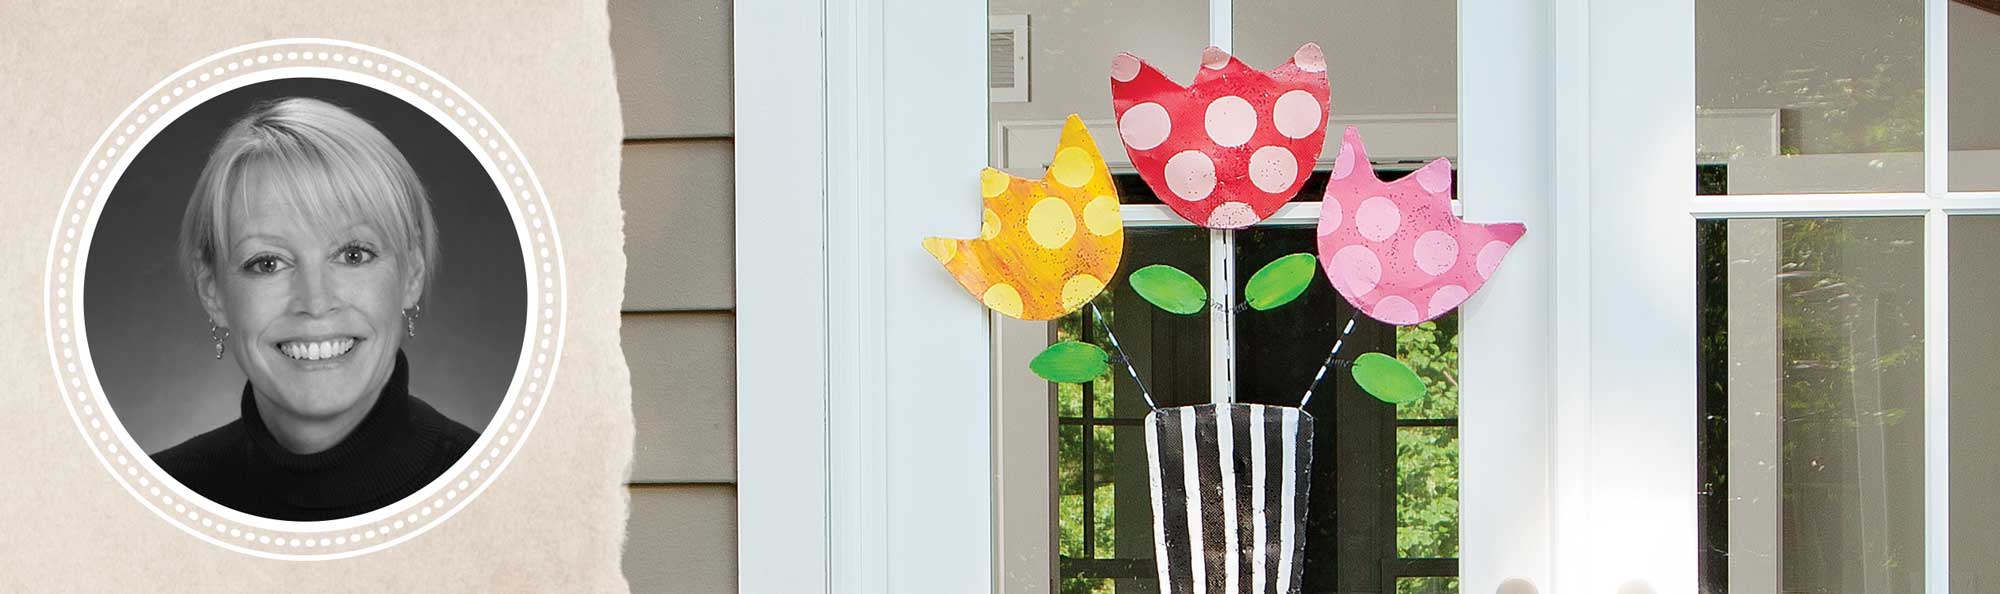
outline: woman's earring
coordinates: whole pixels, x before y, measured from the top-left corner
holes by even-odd
[[[225,352],[225,341],[229,336],[230,332],[228,328],[219,327],[211,323],[211,338],[214,344],[215,354],[215,358],[218,360],[222,359]]]
[[[406,322],[407,332],[408,338],[414,338],[416,321],[421,317],[422,312],[421,303],[414,305],[414,308],[404,310],[404,315]]]

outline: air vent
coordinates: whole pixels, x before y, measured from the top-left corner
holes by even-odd
[[[991,102],[1029,102],[1029,27],[1027,15],[994,15],[989,18],[989,94]]]

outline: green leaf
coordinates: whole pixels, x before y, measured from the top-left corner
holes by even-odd
[[[1183,315],[1198,313],[1203,310],[1208,300],[1205,288],[1193,277],[1171,265],[1155,264],[1134,271],[1128,278],[1130,286],[1147,301],[1168,312]]]
[[[1246,301],[1251,308],[1260,311],[1266,311],[1286,304],[1294,300],[1306,290],[1319,268],[1316,257],[1308,253],[1296,253],[1278,258],[1265,266],[1250,277],[1245,288]]]
[[[1400,404],[1416,400],[1426,395],[1426,386],[1416,373],[1398,359],[1381,353],[1365,353],[1356,358],[1352,367],[1352,375],[1361,388],[1379,400],[1392,404]]]
[[[1051,382],[1064,383],[1082,383],[1091,381],[1108,371],[1108,354],[1096,345],[1074,341],[1063,341],[1050,346],[1031,360],[1029,367],[1037,375]]]

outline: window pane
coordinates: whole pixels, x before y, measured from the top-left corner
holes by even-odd
[[[1131,170],[1114,124],[1108,74],[1110,61],[1119,52],[1131,52],[1184,82],[1191,78],[1209,38],[1208,0],[988,0],[990,25],[1026,18],[1025,39],[989,35],[989,65],[1006,63],[1000,55],[1026,46],[1025,76],[1017,79],[1026,86],[1025,101],[1011,100],[1009,89],[992,88],[989,117],[996,135],[992,165],[1020,176],[1040,177],[1051,158],[1064,119],[1072,113],[1082,117],[1113,173]],[[1145,200],[1150,194],[1136,176],[1121,175],[1117,179],[1121,198]],[[1007,72],[994,67],[988,71],[996,86]]]
[[[1058,427],[1057,483],[1058,487],[1058,553],[1065,558],[1087,558],[1084,549],[1085,537],[1083,503],[1085,478],[1082,471],[1083,453],[1083,427],[1073,426]]]
[[[1396,434],[1397,498],[1396,507],[1398,556],[1408,558],[1448,558],[1458,556],[1458,472],[1459,464],[1456,426],[1433,427],[1399,427]]]
[[[1952,154],[1950,189],[1956,191],[2000,191],[2000,107],[1994,106],[1994,97],[2000,90],[2000,67],[1995,61],[2000,55],[2000,5],[1989,1],[1955,1],[1948,4],[1949,32],[1949,137]]]
[[[1402,419],[1456,419],[1458,415],[1458,360],[1459,354],[1458,311],[1453,311],[1435,320],[1411,326],[1401,326],[1396,329],[1396,356],[1410,366],[1424,381],[1429,392],[1424,398],[1397,405],[1397,418]]]
[[[1149,409],[1123,363],[1115,360],[1111,372],[1087,385],[1056,384],[1058,423],[1057,574],[1064,592],[1155,592],[1149,479],[1141,421]],[[1207,235],[1202,229],[1186,228],[1127,228],[1121,267],[1110,287],[1094,302],[1155,398],[1164,406],[1207,401],[1207,316],[1177,316],[1155,308],[1129,289],[1129,272],[1151,264],[1172,264],[1201,279],[1207,275]],[[1055,339],[1089,341],[1115,353],[1101,325],[1085,310],[1064,317],[1055,324]]]
[[[1304,42],[1320,43],[1327,59],[1331,117],[1326,151],[1320,156],[1323,164],[1330,167],[1345,125],[1358,125],[1374,159],[1432,158],[1456,154],[1457,56],[1457,0],[1403,0],[1392,2],[1353,0],[1259,0],[1233,3],[1235,54],[1252,67],[1267,70],[1289,59]],[[1354,115],[1395,116],[1387,119],[1355,120]]]
[[[1917,217],[1751,219],[1701,222],[1698,229],[1700,435],[1702,582],[1705,592],[1914,592],[1923,590],[1923,220]]]
[[[1106,290],[1095,300],[1124,350],[1159,406],[1172,406],[1207,402],[1210,375],[1208,318],[1205,314],[1176,315],[1157,308],[1129,288],[1130,272],[1156,263],[1175,266],[1197,279],[1206,279],[1209,273],[1207,231],[1192,227],[1126,228],[1125,249],[1117,274]],[[1147,409],[1127,369],[1114,363],[1109,382],[1119,396],[1116,407],[1121,416],[1143,417]],[[1110,351],[1111,347],[1094,320],[1090,320],[1092,340]],[[1089,313],[1087,308],[1070,316],[1083,321]]]
[[[1236,363],[1238,400],[1243,402],[1298,406],[1353,310],[1324,279],[1324,272],[1316,272],[1317,277],[1295,301],[1264,312],[1244,308],[1236,314]],[[1297,253],[1317,254],[1317,237],[1313,226],[1276,226],[1269,223],[1236,232],[1236,294],[1241,295],[1251,274],[1282,256]],[[1393,332],[1377,323],[1358,323],[1343,352],[1348,358],[1373,348],[1367,339],[1393,340]],[[1329,369],[1320,388],[1322,395],[1346,374]]]
[[[1951,584],[1957,592],[1989,591],[2000,584],[2000,501],[1993,496],[2000,491],[2000,472],[1996,472],[1992,452],[2000,452],[2000,385],[2000,321],[1992,291],[2000,285],[2000,245],[2000,216],[1954,216],[1950,225],[1950,334],[1949,421],[1951,458],[1950,493],[1950,542]]]
[[[1113,594],[1117,591],[1112,579],[1090,578],[1064,578],[1060,590],[1061,594]]]
[[[1459,590],[1458,578],[1452,577],[1422,577],[1418,578],[1397,578],[1396,583],[1396,594],[1458,594]]]
[[[1305,591],[1382,592],[1400,577],[1413,572],[1452,573],[1457,552],[1457,459],[1455,391],[1448,378],[1456,374],[1456,316],[1447,316],[1434,323],[1399,329],[1364,317],[1357,318],[1339,356],[1342,363],[1366,352],[1393,354],[1413,364],[1432,389],[1431,396],[1400,408],[1378,401],[1355,386],[1345,364],[1337,363],[1316,387],[1307,411],[1316,418],[1303,581]],[[1295,302],[1267,311],[1241,309],[1236,318],[1236,366],[1239,401],[1294,406],[1304,394],[1353,311],[1326,282],[1318,278]],[[1266,225],[1237,232],[1238,293],[1256,269],[1286,254],[1315,251],[1315,227]],[[1398,562],[1403,557],[1446,558],[1447,562],[1416,566]]]
[[[1696,0],[1696,91],[1698,160],[1730,165],[1728,194],[1894,191],[1922,191],[1923,170],[1923,0],[1880,0],[1830,3],[1783,0]]]

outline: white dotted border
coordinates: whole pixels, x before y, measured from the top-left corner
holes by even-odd
[[[260,556],[291,559],[339,558],[374,551],[429,528],[481,491],[506,466],[539,416],[552,380],[564,325],[566,287],[559,243],[539,181],[505,131],[486,119],[486,112],[447,81],[397,55],[356,44],[324,40],[282,40],[246,46],[218,54],[168,80],[133,105],[88,154],[57,219],[46,290],[51,352],[63,398],[87,441],[115,478],[150,508],[185,530],[224,546]],[[82,325],[82,311],[71,311],[72,292],[81,292],[82,275],[74,263],[88,219],[111,168],[133,138],[142,138],[163,111],[204,87],[265,70],[298,66],[326,67],[360,73],[394,85],[430,102],[481,141],[479,148],[512,186],[499,188],[516,205],[533,240],[530,259],[537,264],[541,307],[529,352],[526,382],[510,407],[497,411],[486,432],[492,435],[481,450],[469,451],[458,474],[434,480],[435,492],[365,525],[338,530],[274,530],[231,521],[205,501],[178,500],[161,484],[173,481],[134,459],[145,454],[120,450],[116,423],[104,417],[107,401],[94,390],[93,373],[78,352],[74,329]]]

